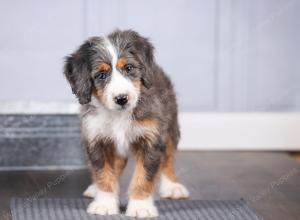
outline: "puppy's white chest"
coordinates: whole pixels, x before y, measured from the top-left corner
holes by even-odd
[[[128,154],[130,143],[132,143],[137,137],[142,135],[143,131],[139,127],[135,126],[131,118],[131,113],[127,112],[113,112],[103,109],[97,110],[97,114],[88,116],[84,119],[85,129],[87,130],[86,134],[89,140],[93,140],[96,138],[107,138],[112,139],[114,143],[117,151],[121,156],[125,156]]]

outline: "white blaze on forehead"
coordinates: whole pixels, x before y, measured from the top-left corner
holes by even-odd
[[[105,41],[106,48],[110,54],[112,58],[111,62],[113,70],[114,69],[116,68],[116,66],[118,58],[117,52],[114,46],[113,46],[108,38],[104,38],[104,43]]]
[[[117,103],[116,105],[114,101],[114,97],[115,97],[122,94],[127,94],[129,97],[129,105],[132,107],[128,109],[132,109],[136,104],[138,98],[139,92],[130,80],[124,77],[120,71],[116,68],[118,60],[117,50],[116,49],[113,45],[108,38],[105,38],[105,45],[108,52],[109,52],[111,56],[112,61],[111,59],[112,72],[111,79],[106,88],[105,89],[104,94],[107,98],[108,106],[111,109],[118,108]]]
[[[145,135],[148,131],[143,127],[132,124],[132,110],[136,105],[140,93],[130,80],[123,76],[116,67],[118,61],[117,50],[106,37],[104,41],[104,47],[111,56],[111,66],[112,70],[110,79],[104,90],[103,96],[105,96],[106,103],[99,102],[98,98],[92,96],[91,104],[96,107],[96,114],[87,114],[87,116],[82,118],[84,127],[83,134],[87,139],[91,143],[98,138],[108,138],[113,141],[119,155],[126,157],[129,149],[130,143],[134,142],[137,138]],[[129,97],[129,105],[127,108],[120,111],[114,111],[121,108],[114,101],[114,97],[125,92]],[[95,193],[92,186],[86,193],[87,196],[96,194]]]

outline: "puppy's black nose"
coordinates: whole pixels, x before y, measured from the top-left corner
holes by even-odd
[[[113,99],[115,99],[115,103],[119,105],[124,106],[128,101],[128,95],[124,94],[122,94],[117,96]]]

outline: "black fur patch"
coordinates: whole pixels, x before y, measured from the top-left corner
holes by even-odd
[[[104,141],[100,139],[97,142],[90,145],[87,143],[86,144],[87,155],[89,159],[91,165],[93,170],[97,171],[101,170],[104,166],[105,161],[106,162],[110,164],[113,168],[113,162],[114,146],[112,142],[106,140]]]
[[[162,141],[158,141],[157,143],[152,146],[147,145],[146,147],[145,145],[144,156],[144,167],[146,171],[147,174],[146,175],[147,180],[152,181],[153,181],[153,179],[157,173],[159,169],[162,156],[165,151],[166,147],[166,146]]]

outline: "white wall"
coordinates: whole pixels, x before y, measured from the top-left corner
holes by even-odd
[[[300,109],[300,73],[300,64],[299,60],[300,50],[300,3],[296,0],[247,0],[243,1],[199,0],[148,1],[132,0],[72,0],[64,1],[56,0],[46,1],[30,0],[26,1],[16,0],[1,0],[0,7],[0,101],[22,100],[47,101],[70,101],[75,100],[62,74],[63,57],[71,52],[88,36],[104,34],[116,28],[133,28],[151,38],[157,49],[157,59],[175,82],[181,111],[294,111]]]

